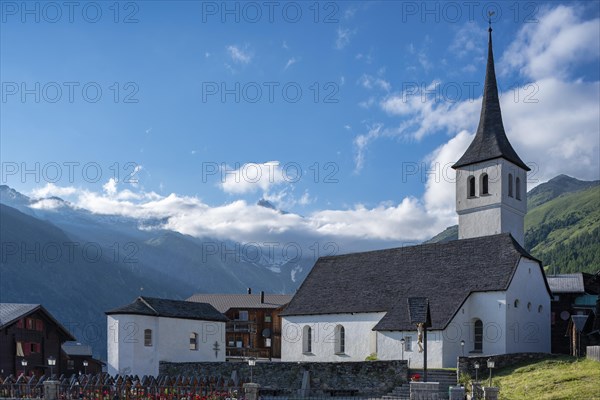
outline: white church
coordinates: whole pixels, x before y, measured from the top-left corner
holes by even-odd
[[[411,368],[423,367],[424,352],[418,350],[427,343],[427,367],[437,368],[456,367],[457,356],[476,355],[480,356],[524,352],[550,352],[550,291],[541,263],[524,249],[524,218],[527,211],[526,187],[528,167],[519,157],[509,142],[504,130],[495,75],[490,27],[487,67],[479,126],[473,141],[464,154],[453,167],[456,171],[456,207],[459,218],[459,239],[444,243],[422,245],[320,258],[282,315],[282,361],[332,362],[361,361],[373,354],[380,360],[408,360]],[[425,335],[418,333],[418,323],[423,323]]]

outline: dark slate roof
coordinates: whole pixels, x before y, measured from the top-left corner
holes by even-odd
[[[445,242],[319,258],[317,262],[282,315],[286,316],[349,313],[363,313],[382,312],[386,313],[374,330],[403,330],[414,329],[414,325],[410,322],[407,299],[411,297],[428,297],[432,329],[444,329],[471,292],[499,291],[507,289],[521,257],[525,257],[537,261],[541,270],[541,263],[526,252],[508,233],[496,235]]]
[[[188,301],[195,302],[201,302],[210,304],[220,312],[224,313],[233,308],[262,308],[273,309],[278,308],[288,303],[292,299],[293,295],[273,294],[264,294],[264,303],[261,303],[260,298],[261,298],[260,294],[195,294],[186,300]]]
[[[37,304],[29,304],[7,303],[0,303],[0,327],[4,328],[3,327],[20,318],[31,313],[37,309],[41,305]]]
[[[584,282],[582,273],[575,273],[573,274],[562,274],[558,275],[548,276],[547,279],[550,289],[552,293],[584,293],[585,291]]]
[[[503,124],[502,119],[495,72],[492,45],[491,27],[489,33],[488,56],[486,73],[479,125],[474,139],[464,154],[452,167],[457,168],[493,159],[503,158],[524,169],[529,172],[530,169],[519,157],[511,145],[506,135]]]
[[[6,303],[0,303],[0,330],[14,323],[19,319],[27,316],[39,310],[46,315],[46,317],[54,323],[63,333],[67,340],[76,340],[69,331],[48,312],[44,307],[39,304]]]
[[[122,314],[144,315],[161,317],[200,320],[226,322],[228,319],[210,304],[175,300],[162,299],[143,296],[140,296],[132,303],[106,312],[107,315]]]

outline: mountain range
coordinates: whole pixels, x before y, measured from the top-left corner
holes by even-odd
[[[140,220],[118,216],[100,215],[72,207],[69,203],[57,197],[32,199],[7,186],[0,186],[0,234],[2,250],[0,260],[0,302],[41,303],[83,343],[92,345],[95,356],[105,359],[106,350],[106,322],[105,311],[129,303],[139,295],[176,299],[184,299],[195,293],[245,293],[248,288],[275,293],[293,293],[316,262],[312,256],[283,258],[257,248],[244,247],[238,243],[208,238],[200,239],[166,230],[149,228],[158,225],[160,221]],[[52,208],[40,207],[44,203],[53,202]],[[263,200],[261,206],[270,207],[274,206]]]
[[[185,299],[195,293],[243,293],[250,287],[257,291],[264,290],[271,293],[294,293],[316,261],[314,257],[308,256],[287,259],[272,257],[269,252],[246,248],[238,243],[210,238],[197,238],[158,228],[164,221],[135,219],[119,216],[94,214],[75,207],[58,197],[32,199],[7,186],[0,186],[0,302],[41,303],[83,343],[91,345],[95,356],[101,359],[106,357],[106,324],[105,311],[128,303],[140,295],[177,299]],[[528,212],[525,223],[526,248],[543,262],[549,272],[597,271],[600,264],[599,232],[600,228],[600,181],[588,182],[562,175],[536,187],[528,193]],[[433,237],[430,242],[453,240],[457,238],[457,225]],[[274,205],[262,199],[257,205],[275,210]]]

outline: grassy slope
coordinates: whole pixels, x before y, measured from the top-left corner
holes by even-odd
[[[555,265],[558,272],[575,272],[579,270],[587,272],[594,272],[598,267],[597,262],[600,258],[600,249],[597,245],[600,228],[600,187],[597,186],[583,191],[562,195],[529,211],[525,219],[526,247],[530,250],[531,254],[541,259],[551,273]]]
[[[500,400],[511,400],[534,399],[538,400],[583,399],[587,400],[600,399],[600,362],[584,359],[578,360],[572,357],[564,357],[549,359],[512,367],[501,369],[494,374],[493,385],[500,387]]]

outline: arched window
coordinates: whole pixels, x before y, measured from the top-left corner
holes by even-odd
[[[519,299],[515,299],[514,302],[514,308],[518,308],[520,301],[519,303]]]
[[[468,179],[468,197],[475,197],[475,177],[473,176],[469,176]]]
[[[193,332],[191,334],[190,332],[189,345],[189,349],[192,350],[198,350],[198,334]]]
[[[518,176],[515,181],[515,190],[516,196],[515,196],[517,200],[521,200],[521,188],[520,179]]]
[[[482,351],[483,337],[483,324],[481,320],[477,319],[476,319],[474,323],[474,352],[479,353],[483,352]]]
[[[489,180],[488,175],[489,174],[485,173],[481,175],[480,190],[480,195],[485,195],[489,194]]]
[[[512,174],[508,174],[508,195],[509,197],[513,197],[513,176]]]
[[[302,348],[303,353],[311,353],[312,351],[312,329],[310,326],[306,325],[303,329],[303,350]]]
[[[144,332],[144,345],[148,347],[152,346],[152,330],[150,329],[145,329]]]
[[[336,354],[340,354],[345,353],[345,328],[341,325],[337,325],[335,329],[335,352]]]

